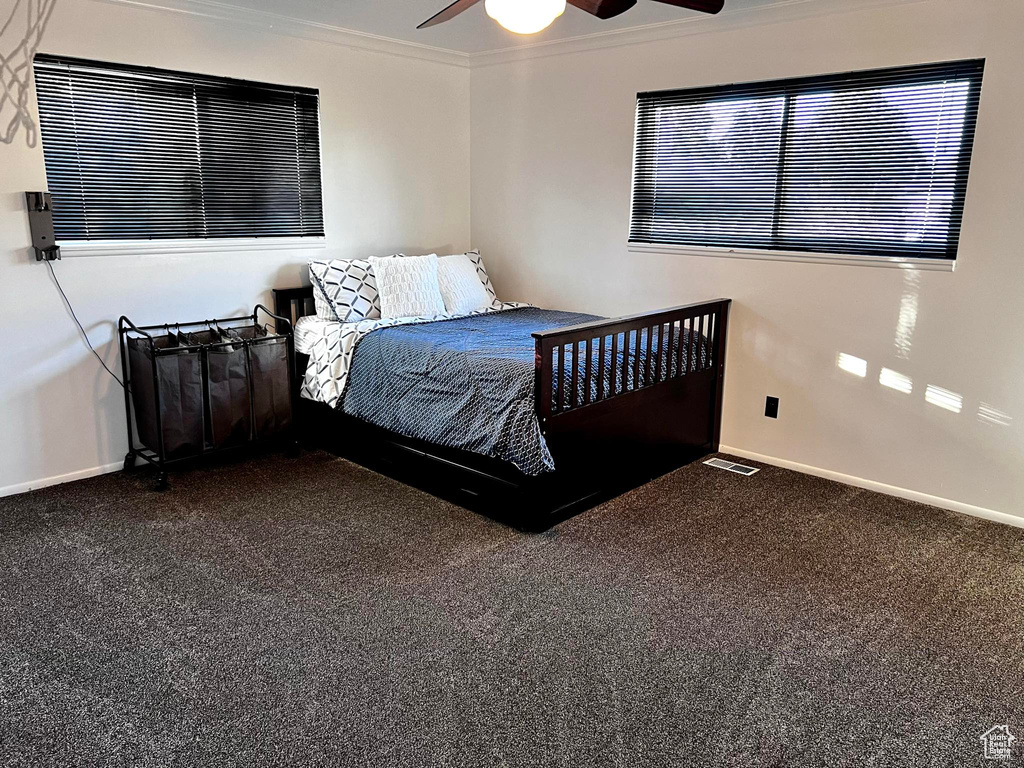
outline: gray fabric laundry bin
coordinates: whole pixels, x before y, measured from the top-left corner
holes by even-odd
[[[175,337],[169,334],[155,337],[152,344],[145,338],[128,338],[128,350],[132,395],[139,440],[147,448],[166,459],[173,459],[200,453],[204,447],[204,411],[202,358],[199,348],[181,347]]]

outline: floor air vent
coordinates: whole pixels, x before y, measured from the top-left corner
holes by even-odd
[[[752,475],[760,471],[759,469],[717,458],[713,458],[704,462],[704,464],[717,468],[748,476]]]

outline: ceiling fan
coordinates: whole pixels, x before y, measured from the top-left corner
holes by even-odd
[[[530,34],[541,31],[553,22],[565,9],[567,0],[486,0],[485,7],[488,14],[508,30],[520,34]],[[637,0],[568,0],[568,3],[601,19],[608,19],[619,15],[636,5]],[[481,0],[456,0],[416,28],[421,29],[439,24],[449,20],[477,4]],[[726,0],[654,0],[670,5],[716,15],[724,6]]]

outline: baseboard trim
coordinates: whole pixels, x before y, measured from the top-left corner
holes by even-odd
[[[762,463],[783,468],[869,490],[1020,528],[1024,528],[1024,518],[1002,512],[875,481],[797,462],[766,455],[727,445],[720,445],[720,452]],[[10,496],[55,485],[88,478],[117,471],[123,468],[122,461],[8,486],[0,488],[0,497]]]
[[[10,496],[55,485],[88,478],[117,471],[123,468],[123,462],[117,462],[91,468],[53,476],[27,482],[0,487],[0,497]]]
[[[849,485],[921,503],[1024,529],[1024,517],[1017,516],[936,496],[809,465],[765,455],[731,446],[721,445],[720,452],[755,461],[843,483]]]

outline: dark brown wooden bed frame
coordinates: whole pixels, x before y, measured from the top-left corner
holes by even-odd
[[[322,448],[523,530],[543,530],[571,515],[719,449],[729,300],[718,300],[534,333],[537,414],[557,470],[534,478],[498,459],[427,443],[373,426],[320,403],[295,397],[300,437],[305,446]],[[293,321],[314,313],[312,287],[273,290],[275,313]],[[296,353],[296,380],[300,387],[309,357]],[[639,381],[640,387],[627,389],[627,381]],[[565,375],[565,364],[571,358],[571,374]],[[620,333],[626,349],[618,350]]]

